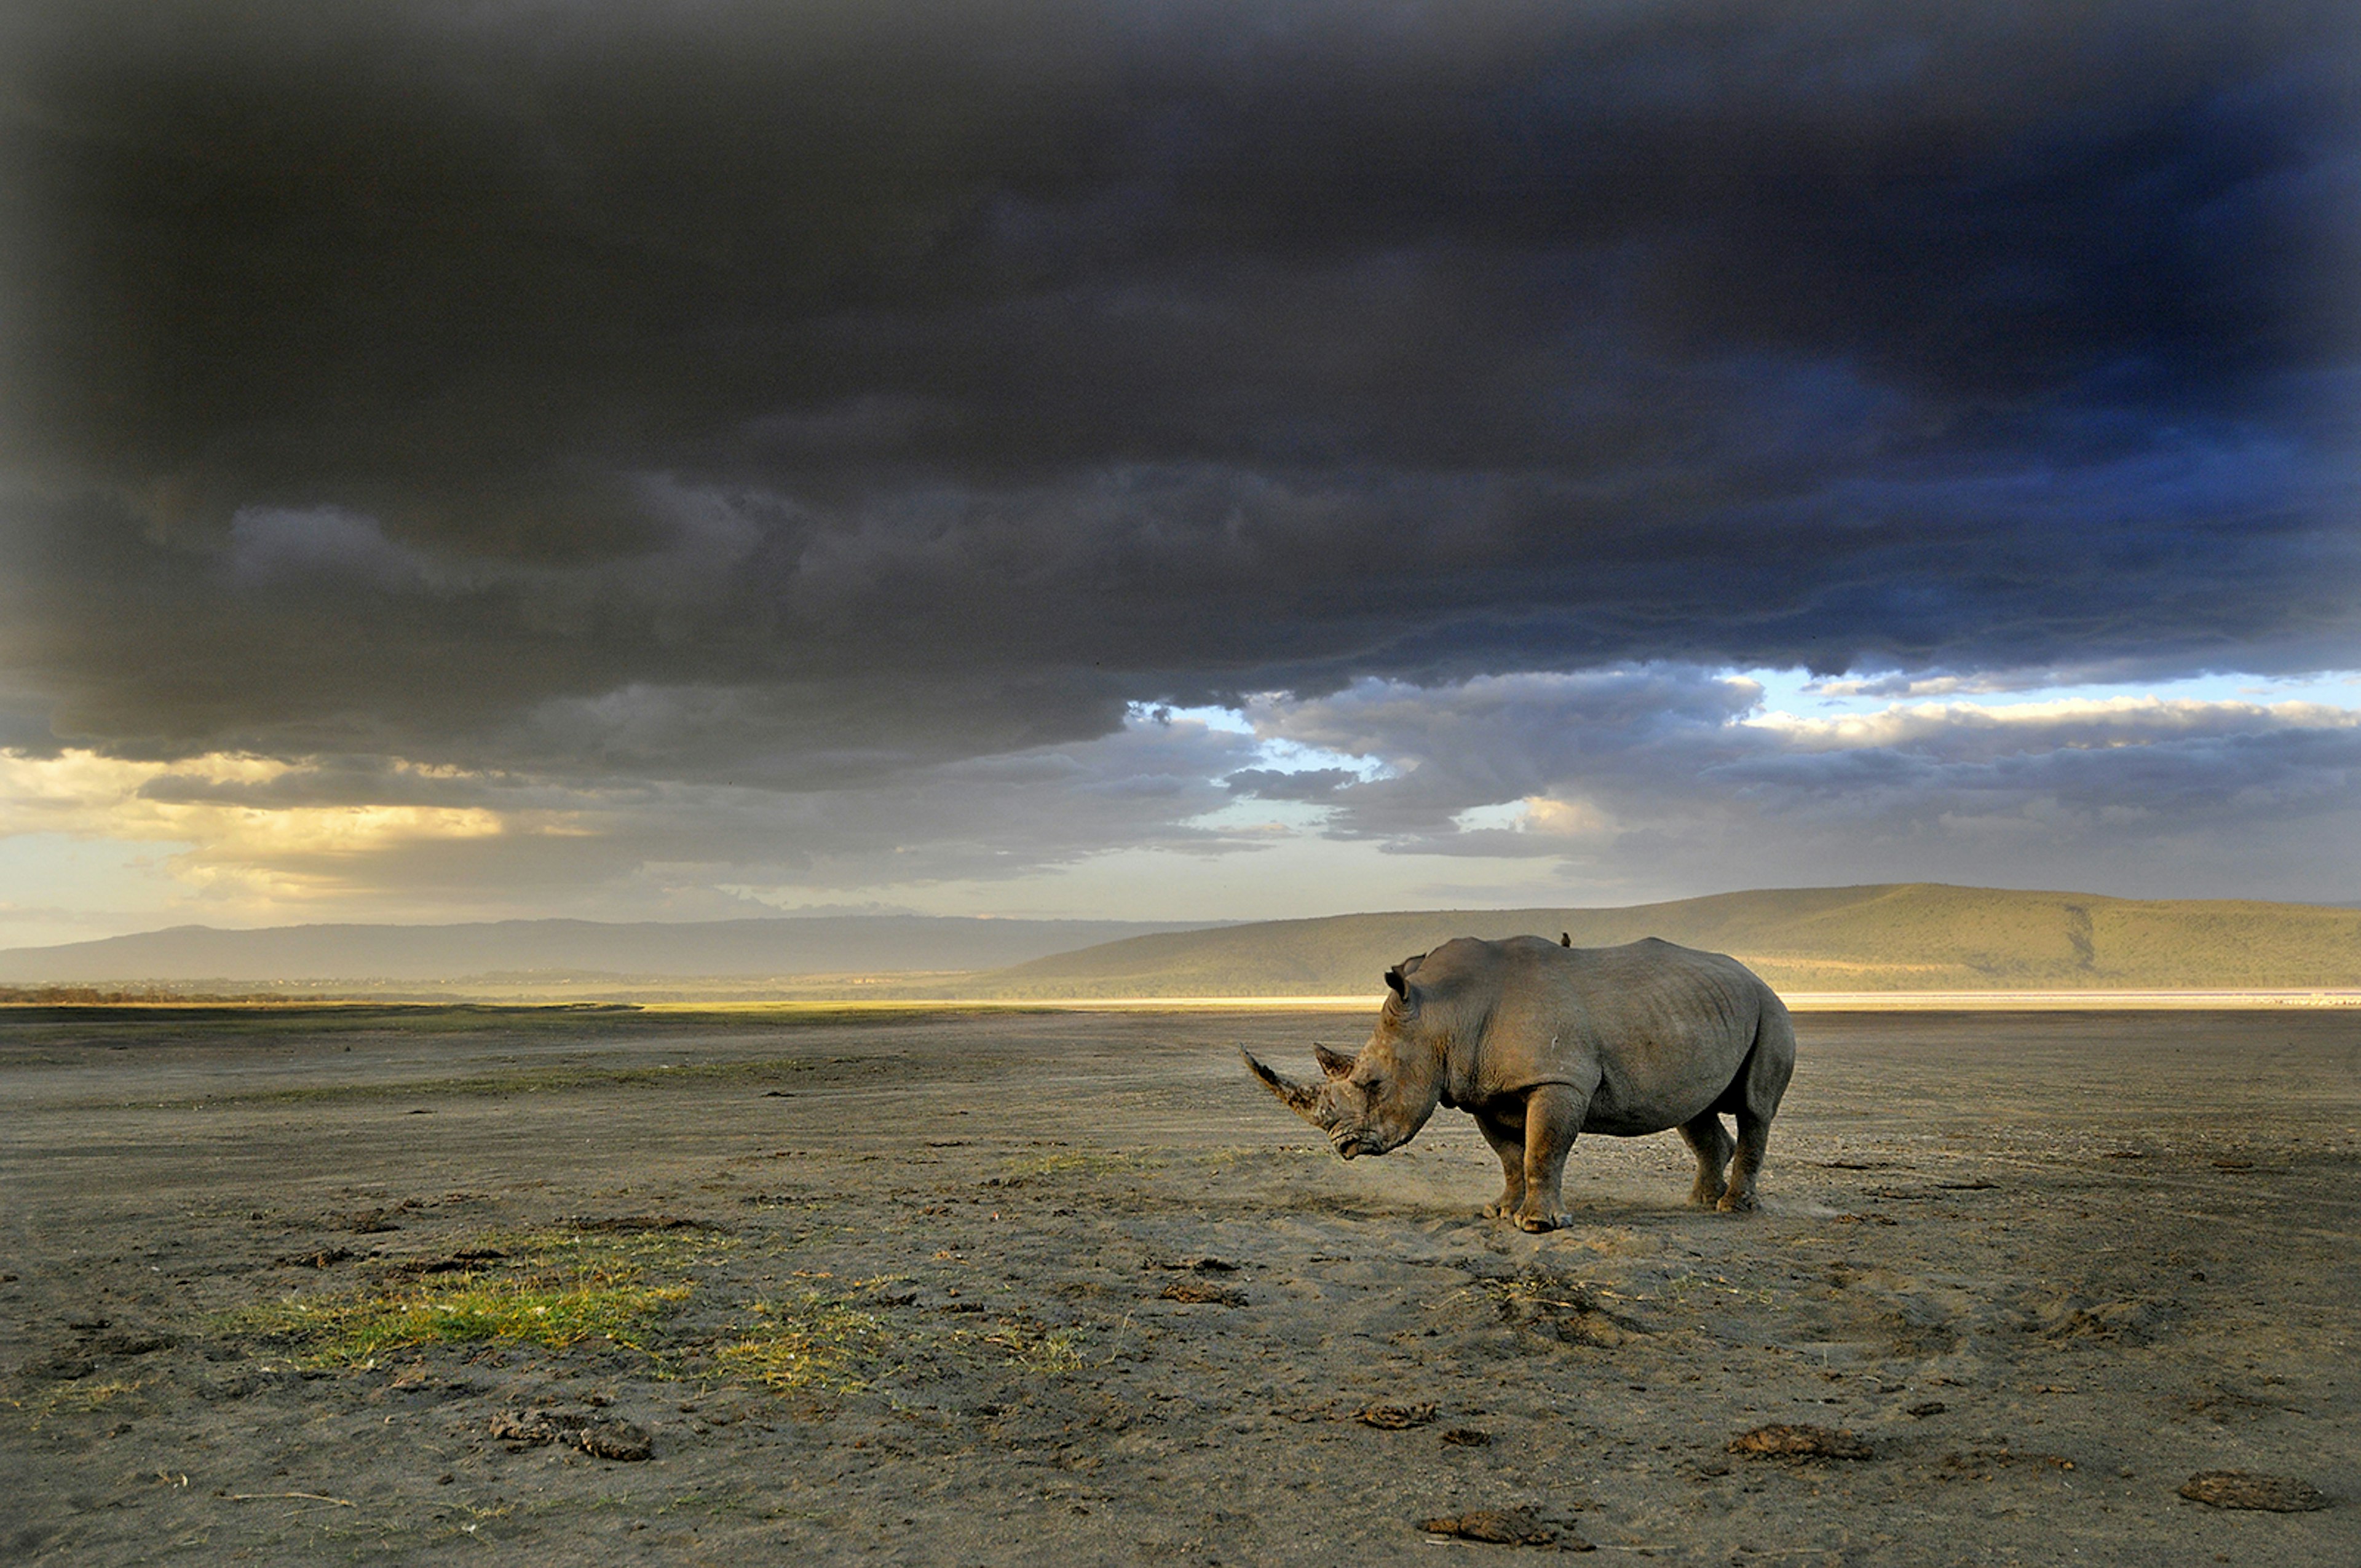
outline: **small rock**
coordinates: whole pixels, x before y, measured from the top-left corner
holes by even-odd
[[[1770,1456],[1806,1457],[1864,1460],[1872,1456],[1870,1446],[1849,1431],[1833,1430],[1808,1424],[1770,1424],[1738,1435],[1726,1446],[1729,1453]]]
[[[2301,1479],[2230,1471],[2210,1471],[2194,1474],[2178,1489],[2180,1497],[2216,1508],[2285,1512],[2313,1511],[2330,1507],[2330,1499]]]
[[[2045,1337],[2055,1340],[2077,1338],[2118,1339],[2130,1345],[2146,1344],[2162,1337],[2184,1311],[2178,1300],[2159,1298],[2135,1298],[2084,1306],[2069,1299],[2055,1304],[2031,1325]]]
[[[678,1231],[719,1231],[723,1228],[702,1219],[669,1214],[642,1214],[617,1216],[568,1216],[556,1222],[564,1227],[586,1234],[633,1234]]]
[[[1470,1428],[1455,1428],[1447,1430],[1441,1434],[1443,1442],[1448,1445],[1473,1447],[1489,1445],[1493,1440],[1492,1433],[1482,1430]]]
[[[494,1415],[489,1425],[490,1436],[499,1441],[529,1443],[539,1443],[554,1441],[556,1434],[547,1417],[540,1413],[527,1415],[514,1411],[504,1411]]]
[[[631,1422],[617,1420],[606,1420],[588,1423],[572,1435],[574,1445],[594,1457],[624,1462],[646,1461],[653,1456],[652,1437],[645,1429]]]
[[[1521,1509],[1477,1508],[1458,1515],[1430,1518],[1419,1521],[1419,1529],[1431,1534],[1488,1543],[1556,1548],[1578,1552],[1596,1549],[1571,1531],[1561,1531]]]
[[[481,1272],[487,1264],[503,1259],[507,1255],[499,1248],[479,1247],[461,1249],[445,1257],[417,1257],[393,1261],[386,1271],[390,1274],[424,1276],[444,1274]]]
[[[630,1421],[594,1418],[562,1411],[503,1412],[491,1419],[490,1434],[496,1439],[519,1446],[563,1442],[596,1457],[621,1461],[643,1461],[653,1457],[652,1440],[646,1429]]]
[[[1234,1307],[1247,1305],[1249,1299],[1244,1290],[1217,1285],[1184,1280],[1166,1286],[1159,1294],[1160,1299],[1192,1304],[1213,1304]]]
[[[1924,1418],[1944,1413],[1947,1408],[1944,1402],[1938,1400],[1932,1400],[1910,1407],[1905,1413],[1917,1418]]]
[[[1438,1407],[1432,1402],[1414,1404],[1375,1404],[1356,1412],[1355,1419],[1363,1424],[1382,1430],[1403,1430],[1433,1422],[1438,1413]]]

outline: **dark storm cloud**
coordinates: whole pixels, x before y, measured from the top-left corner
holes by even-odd
[[[1329,697],[1262,709],[1266,725],[1301,744],[1389,759],[1398,773],[1336,791],[1330,833],[1380,839],[1420,853],[1559,855],[1570,848],[1552,832],[1458,831],[1454,820],[1470,808],[1554,797],[1597,806],[1597,828],[1737,817],[1805,826],[1821,817],[1846,832],[1884,820],[1932,827],[1951,817],[2051,808],[2136,819],[2246,824],[2349,807],[2361,761],[2361,731],[2349,710],[2315,705],[2115,699],[2038,702],[1991,707],[1928,703],[1837,719],[1758,712],[1758,686],[1696,668],[1654,667],[1606,674],[1517,676],[1478,681],[1447,694],[1371,681]]]
[[[1229,774],[1222,783],[1234,793],[1265,800],[1303,802],[1326,802],[1339,790],[1361,782],[1361,775],[1348,769],[1327,768],[1285,771],[1260,768],[1241,770]]]
[[[1662,660],[1836,669],[2309,669],[2349,663],[2361,570],[2353,528],[2361,148],[2352,5],[107,5],[19,8],[5,37],[5,662],[64,735],[159,756],[224,746],[777,786],[833,783],[1108,732],[1130,701]]]
[[[1823,719],[1758,710],[1759,687],[1704,669],[1663,666],[1615,673],[1493,678],[1445,692],[1372,681],[1312,702],[1259,704],[1257,724],[1299,744],[1388,759],[1395,773],[1334,791],[1323,832],[1404,855],[1529,859],[1588,892],[1729,886],[1733,872],[1761,885],[1939,879],[1987,885],[2098,885],[2139,895],[2268,895],[2340,899],[2361,868],[2361,730],[2351,709],[2297,702],[2059,700],[1996,706],[1927,704]]]

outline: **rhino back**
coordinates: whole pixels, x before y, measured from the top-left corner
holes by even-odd
[[[1732,959],[1651,938],[1614,948],[1566,948],[1532,937],[1495,943],[1451,943],[1430,957],[1418,978],[1426,983],[1444,959],[1469,991],[1491,990],[1489,1005],[1466,1062],[1471,1089],[1478,1094],[1510,1092],[1547,1081],[1568,1082],[1590,1093],[1586,1132],[1631,1136],[1674,1127],[1709,1108],[1730,1085],[1752,1046],[1764,1012],[1781,1005],[1758,977]]]

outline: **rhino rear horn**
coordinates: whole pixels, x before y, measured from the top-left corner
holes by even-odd
[[[1238,1050],[1246,1066],[1281,1102],[1309,1123],[1324,1128],[1325,1124],[1319,1113],[1320,1095],[1318,1091],[1294,1082],[1259,1061],[1241,1045]]]
[[[1562,932],[1560,941],[1562,947],[1570,948],[1571,944],[1570,932]]]
[[[1353,1070],[1357,1059],[1355,1056],[1336,1051],[1316,1042],[1312,1048],[1317,1062],[1324,1075],[1331,1079],[1344,1078]]]

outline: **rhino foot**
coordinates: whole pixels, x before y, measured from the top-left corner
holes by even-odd
[[[1701,1179],[1693,1186],[1690,1201],[1695,1206],[1707,1209],[1713,1209],[1726,1197],[1727,1188],[1719,1182],[1708,1183]]]
[[[1480,1212],[1482,1217],[1489,1219],[1509,1219],[1516,1216],[1521,1201],[1507,1201],[1503,1200],[1486,1205]]]
[[[1722,1196],[1716,1206],[1721,1212],[1754,1212],[1759,1206],[1752,1191],[1733,1190]]]
[[[1570,1227],[1574,1222],[1572,1214],[1522,1214],[1518,1216],[1518,1223],[1523,1232],[1537,1234]]]

